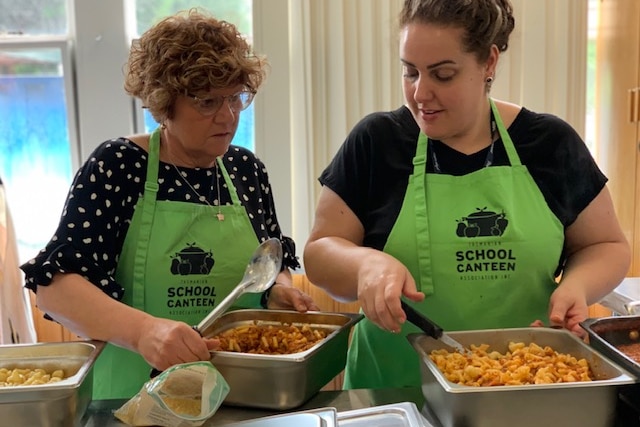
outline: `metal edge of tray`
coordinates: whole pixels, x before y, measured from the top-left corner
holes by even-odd
[[[337,427],[338,423],[337,418],[337,409],[333,407],[320,407],[322,408],[311,409],[303,412],[312,413],[318,415],[323,419],[324,423],[323,422],[324,427]]]
[[[520,390],[528,391],[546,389],[574,388],[606,386],[615,386],[632,384],[637,381],[636,377],[626,369],[594,349],[568,331],[548,328],[541,329],[544,333],[553,334],[562,334],[575,342],[592,356],[596,356],[619,373],[616,377],[603,380],[596,380],[588,382],[574,382],[547,384],[510,385],[486,387],[475,387],[456,384],[448,380],[436,365],[431,360],[428,353],[420,344],[420,340],[434,340],[422,333],[410,333],[407,338],[418,354],[422,361],[433,375],[444,390],[449,393],[485,393],[489,391],[494,392],[506,392]],[[537,328],[513,328],[509,329],[495,329],[483,331],[463,331],[449,332],[453,335],[468,333],[495,332],[508,331],[513,332],[534,330]]]
[[[368,425],[374,425],[369,418],[386,416],[387,414],[396,415],[400,414],[407,422],[406,427],[437,427],[432,424],[421,414],[414,402],[401,402],[399,403],[389,404],[339,412],[337,414],[338,425],[347,425],[351,423],[356,423],[369,421]]]
[[[325,427],[325,419],[319,414],[305,411],[301,411],[268,416],[246,420],[229,424],[224,424],[224,427]]]

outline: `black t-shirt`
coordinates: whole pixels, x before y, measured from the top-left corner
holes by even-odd
[[[382,250],[401,209],[409,177],[413,171],[412,161],[416,150],[419,129],[409,109],[404,106],[394,111],[372,113],[361,120],[352,130],[332,161],[320,176],[319,181],[339,195],[360,220],[364,228],[364,245]],[[551,210],[566,228],[573,223],[582,210],[599,194],[607,180],[596,164],[583,141],[571,126],[559,118],[549,114],[539,114],[523,108],[507,130],[523,165],[527,167]],[[471,155],[461,153],[438,141],[430,140],[428,149],[435,150],[441,172],[451,175],[464,175],[484,167],[489,147]],[[493,166],[510,165],[502,141],[498,140],[494,145]],[[427,172],[434,173],[431,152],[427,152]]]
[[[57,230],[45,248],[34,258],[21,266],[25,274],[26,286],[35,291],[38,285],[49,285],[55,272],[78,273],[116,299],[122,299],[123,289],[114,279],[119,256],[138,200],[143,195],[148,159],[147,151],[124,137],[101,143],[78,171],[71,186]],[[283,244],[283,265],[292,268],[299,267],[294,241],[282,234],[277,218],[270,184],[265,166],[252,152],[242,147],[232,145],[222,159],[251,222],[257,238],[261,242],[271,237],[279,238]],[[216,168],[178,168],[186,178],[181,178],[173,165],[159,162],[157,201],[179,201],[205,204],[186,183],[184,179],[213,205],[219,196],[222,204],[231,204],[231,198],[224,179],[220,178],[220,197],[217,193],[215,177]]]

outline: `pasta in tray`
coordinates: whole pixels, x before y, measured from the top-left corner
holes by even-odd
[[[26,368],[16,368],[14,369],[0,368],[0,387],[22,386],[29,385],[40,385],[52,383],[60,381],[64,379],[64,372],[61,370],[54,370],[50,372],[39,368],[34,369]]]
[[[471,386],[489,386],[542,384],[592,381],[594,377],[586,359],[578,359],[571,355],[557,352],[548,346],[542,347],[534,343],[529,344],[510,342],[506,353],[502,354],[496,351],[489,351],[489,345],[470,345],[471,355],[466,355],[441,349],[430,352],[430,358],[449,381],[457,384]]]
[[[308,324],[297,325],[284,323],[279,325],[255,323],[232,328],[212,337],[220,340],[221,350],[235,352],[261,354],[291,354],[301,352],[310,348],[327,336],[326,330],[313,328]]]

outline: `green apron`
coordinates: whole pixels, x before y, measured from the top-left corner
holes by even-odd
[[[151,136],[144,195],[138,202],[121,252],[115,278],[125,289],[122,302],[155,316],[182,321],[192,325],[199,323],[240,281],[251,255],[257,246],[258,241],[245,209],[240,202],[235,188],[221,160],[216,161],[231,195],[232,205],[216,206],[170,201],[157,201],[160,135],[157,129]],[[108,343],[96,362],[94,369],[93,399],[131,398],[149,378],[151,368],[139,354]],[[253,295],[237,305],[259,307],[259,295]],[[225,217],[221,222],[215,217],[219,210]]]
[[[420,133],[414,160],[414,171],[410,177],[402,207],[383,251],[394,256],[406,266],[416,281],[418,289],[427,295],[423,302],[411,304],[426,314],[446,330],[470,330],[529,326],[536,319],[545,320],[548,316],[549,297],[555,288],[554,274],[560,258],[564,240],[564,227],[549,208],[542,194],[519,157],[492,100],[491,107],[511,166],[489,166],[463,176],[426,173],[428,137]],[[419,357],[406,338],[407,333],[422,332],[406,321],[398,334],[385,332],[366,318],[356,325],[349,351],[345,379],[345,388],[375,388],[417,386],[421,385]]]

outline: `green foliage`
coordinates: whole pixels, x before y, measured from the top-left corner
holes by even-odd
[[[209,12],[219,19],[225,20],[237,26],[241,33],[246,34],[251,34],[252,30],[252,0],[202,0],[195,2],[191,0],[136,0],[137,9],[138,33],[141,33],[163,18],[179,11],[186,10],[193,8],[199,8]]]

